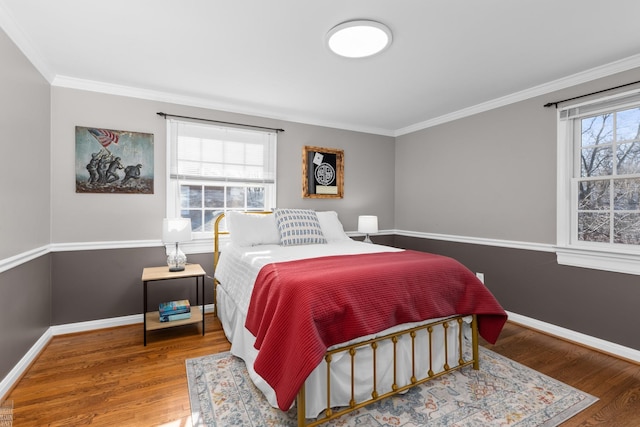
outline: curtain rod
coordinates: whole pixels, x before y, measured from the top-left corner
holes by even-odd
[[[558,104],[573,100],[578,99],[589,96],[617,89],[640,83],[640,81],[637,81],[629,83],[610,88],[598,91],[592,92],[587,94],[574,97],[558,101],[546,103],[543,107],[549,107],[553,106],[558,107]]]
[[[185,116],[168,114],[163,112],[159,112],[156,114],[165,118],[170,117],[188,119],[209,122],[224,124],[240,126],[258,129],[269,130],[277,132],[284,132],[284,129],[280,129],[253,125],[238,123],[222,121]]]

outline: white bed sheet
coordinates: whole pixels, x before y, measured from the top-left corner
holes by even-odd
[[[263,393],[272,406],[278,407],[275,392],[252,368],[258,352],[254,347],[255,338],[244,326],[252,288],[261,267],[273,262],[342,254],[370,253],[402,250],[384,246],[353,241],[333,244],[286,247],[271,245],[248,248],[241,248],[230,244],[223,250],[215,275],[219,282],[217,294],[218,314],[227,337],[232,344],[231,353],[243,359],[253,382]],[[351,398],[350,379],[351,365],[349,355],[339,354],[334,356],[331,364],[332,374],[331,407],[347,406]],[[315,418],[326,406],[326,366],[323,361],[311,374],[306,381],[306,418]],[[370,389],[372,381],[372,353],[370,348],[363,348],[357,352],[358,363],[356,367],[356,399],[360,401],[370,398]],[[393,379],[391,365],[392,345],[388,342],[380,345],[377,350],[378,366],[387,366],[386,370],[378,373],[378,393],[382,394],[390,390]],[[411,376],[411,340],[406,336],[399,340],[398,351],[399,368],[398,384],[408,383]],[[458,362],[457,322],[451,322],[447,332],[449,351],[448,364],[455,366]],[[423,376],[430,366],[425,333],[415,341],[426,350],[418,354],[417,369]],[[350,343],[364,340],[435,321],[440,319],[430,319],[425,321],[395,326],[379,333],[354,340]],[[434,345],[434,372],[440,372],[444,363],[444,350]],[[471,319],[469,315],[464,321],[465,335],[468,339]],[[436,329],[434,340],[442,339],[442,329]],[[337,348],[348,343],[343,343],[331,348]]]
[[[241,247],[230,243],[223,248],[218,264],[215,270],[215,277],[223,286],[228,294],[245,316],[247,313],[252,289],[259,271],[263,266],[271,263],[335,255],[341,255],[403,251],[400,249],[381,245],[371,244],[350,240],[324,244],[292,246],[266,245],[247,247]]]

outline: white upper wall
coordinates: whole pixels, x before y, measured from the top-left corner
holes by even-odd
[[[264,126],[285,129],[278,136],[278,148],[277,203],[279,207],[297,207],[321,210],[336,210],[346,230],[356,230],[357,215],[366,214],[379,215],[380,229],[392,229],[394,219],[394,138],[390,137],[281,121],[134,98],[52,86],[51,144],[52,148],[51,186],[52,190],[52,244],[66,243],[159,240],[162,221],[165,215],[166,185],[166,121],[157,112]],[[75,192],[75,126],[94,127],[154,134],[155,176],[154,194],[95,194]],[[345,172],[344,199],[302,199],[302,148],[306,145],[319,146],[344,150]]]
[[[49,211],[50,199],[50,87],[48,83],[7,36],[0,29],[0,56],[2,64],[0,70],[0,147],[2,155],[2,164],[0,171],[0,260],[47,245],[49,241],[50,227]]]
[[[544,108],[544,104],[618,86],[640,80],[640,68],[561,90],[397,137],[396,146],[396,190],[395,228],[401,230],[474,238],[549,244],[556,244],[557,117],[555,108]]]

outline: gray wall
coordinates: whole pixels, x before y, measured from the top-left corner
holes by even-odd
[[[0,209],[0,263],[46,245],[70,244],[87,250],[56,251],[0,272],[0,301],[11,301],[10,309],[0,311],[0,379],[6,375],[49,326],[140,313],[142,306],[141,268],[164,263],[164,249],[135,242],[159,241],[161,220],[165,215],[165,121],[155,114],[159,112],[283,128],[278,144],[278,206],[337,210],[347,230],[355,230],[358,214],[378,214],[381,228],[549,244],[555,243],[555,111],[541,107],[545,102],[638,80],[640,71],[629,72],[406,135],[393,138],[153,101],[50,86],[5,35],[0,31],[0,142],[5,160],[0,172],[2,202]],[[508,310],[640,350],[632,303],[640,300],[634,276],[557,266],[553,254],[393,236],[373,240],[400,246],[449,254],[458,257],[474,271],[484,271],[487,284]],[[91,126],[154,133],[155,191],[154,195],[106,195],[76,194],[74,184],[75,126]],[[345,198],[340,200],[301,199],[301,154],[304,144],[345,150]],[[194,298],[192,286],[182,286],[179,296],[170,283],[153,287],[152,306],[169,295]],[[211,253],[189,255],[190,262],[200,262],[211,275]],[[104,242],[134,242],[131,249],[103,249]],[[212,302],[211,285],[208,279],[206,300]]]
[[[396,184],[395,219],[396,229],[417,232],[552,245],[556,243],[556,114],[555,108],[544,108],[543,104],[640,80],[640,70],[634,70],[581,85],[398,137],[396,143]],[[637,276],[588,269],[559,266],[554,253],[523,250],[405,238],[397,236],[396,244],[404,247],[441,252],[463,260],[473,271],[485,273],[485,283],[507,310],[639,350],[640,340],[635,319],[640,293]]]
[[[378,214],[381,229],[393,229],[394,174],[393,169],[394,139],[389,137],[240,115],[216,111],[58,87],[52,88],[52,145],[55,149],[52,154],[52,244],[88,244],[106,242],[159,240],[162,220],[165,215],[166,185],[166,121],[157,112],[274,127],[285,129],[278,136],[277,165],[277,203],[279,207],[296,207],[337,211],[347,230],[356,230],[359,214]],[[154,248],[122,249],[104,249],[57,252],[53,254],[52,293],[52,325],[100,319],[142,312],[142,287],[140,278],[143,267],[165,264],[164,250],[159,246]],[[155,169],[154,195],[85,194],[75,193],[74,160],[74,131],[76,125],[154,133]],[[345,197],[341,199],[302,199],[302,149],[306,144],[345,150]],[[196,259],[212,275],[212,254],[188,255],[190,263]],[[177,297],[173,285],[153,285],[158,291],[153,298],[164,299],[163,295]],[[207,303],[213,302],[212,286],[208,279]]]
[[[49,244],[50,222],[49,212],[50,196],[49,188],[50,164],[50,87],[46,80],[40,75],[1,29],[0,31],[0,147],[2,162],[0,173],[0,267],[4,261]],[[0,378],[4,378],[7,374],[50,326],[50,261],[47,255],[13,268],[0,268]]]
[[[81,321],[105,319],[142,313],[143,308],[143,287],[141,278],[144,267],[165,265],[166,261],[164,247],[154,248],[132,248],[62,252],[52,253],[52,276],[53,290],[51,298],[52,308],[52,325],[62,325]],[[187,299],[195,305],[201,294],[196,298],[195,279],[152,282],[148,287],[148,307],[157,310],[158,303],[169,300]],[[213,276],[212,259],[211,254],[192,254],[188,256],[189,263],[200,263],[209,276]],[[205,301],[209,303],[213,302],[213,281],[209,278],[205,278]],[[139,342],[142,344],[142,333]]]
[[[637,332],[637,305],[640,300],[640,288],[637,276],[559,265],[554,253],[425,239],[395,235],[394,246],[442,254],[457,259],[473,271],[484,273],[487,286],[505,309],[515,313],[635,349],[640,349],[640,336]]]
[[[555,242],[555,178],[556,174],[555,151],[556,137],[554,109],[543,108],[543,100],[536,99],[493,110],[398,137],[396,145],[395,229],[464,236],[531,242]]]
[[[0,328],[0,378],[4,378],[49,326],[135,314],[142,312],[142,268],[165,263],[164,249],[159,245],[161,222],[165,215],[166,183],[166,121],[155,113],[160,112],[283,128],[278,144],[278,205],[337,211],[348,230],[355,230],[358,214],[377,214],[382,228],[393,228],[394,138],[281,121],[173,104],[50,86],[4,33],[0,33],[0,55],[3,65],[0,69],[0,141],[6,161],[0,169],[3,202],[0,209],[0,263],[10,264],[6,259],[37,249],[68,245],[82,250],[58,250],[0,273],[0,301],[12,301],[11,309],[0,310],[0,324],[13,326]],[[75,194],[75,126],[86,126],[154,133],[155,190],[153,195]],[[345,199],[302,199],[302,148],[305,144],[342,149],[345,154]],[[168,296],[195,300],[194,287],[166,282],[151,286],[149,303],[153,306]],[[189,255],[189,261],[200,263],[212,275],[212,254]],[[211,280],[207,279],[206,302],[213,302]],[[117,246],[126,241],[133,248],[102,249],[110,244]],[[158,246],[149,247],[149,241],[158,241]]]
[[[165,215],[166,185],[166,121],[157,112],[281,128],[286,131],[278,134],[277,167],[277,204],[281,207],[301,207],[322,210],[337,210],[347,229],[355,230],[359,214],[374,214],[379,216],[380,228],[393,229],[394,171],[394,139],[389,137],[240,115],[236,114],[58,87],[52,87],[52,172],[51,177],[52,199],[52,243],[100,242],[138,240],[159,240],[162,221]],[[75,193],[74,163],[75,159],[75,125],[150,133],[154,133],[155,175],[154,195]],[[341,199],[302,199],[302,149],[306,144],[344,150],[345,166],[345,197]]]
[[[0,207],[0,260],[49,244],[49,220],[50,130],[50,88],[48,83],[35,69],[5,34],[0,29],[0,56],[2,63],[0,67],[0,140],[2,151],[2,167],[0,167],[0,176],[2,200]]]

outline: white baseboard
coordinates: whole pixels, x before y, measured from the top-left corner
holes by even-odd
[[[45,332],[36,342],[0,383],[0,402],[4,401],[4,398],[18,381],[41,352],[46,346],[52,337],[51,328],[48,328]]]
[[[140,323],[144,322],[143,321],[142,313],[133,315],[104,319],[61,325],[51,326],[53,336],[94,330]],[[205,306],[205,313],[212,313],[214,310],[214,304],[210,304]]]
[[[0,383],[0,403],[31,365],[46,346],[53,336],[108,328],[133,324],[142,323],[143,319],[142,314],[133,315],[75,323],[51,326],[45,332],[9,373]],[[214,312],[214,304],[205,305],[205,313],[210,313]]]
[[[640,351],[584,334],[568,329],[534,319],[511,312],[507,312],[510,320],[514,322],[530,328],[535,329],[553,336],[567,340],[602,352],[623,359],[640,364]]]
[[[0,401],[11,389],[37,357],[53,336],[94,330],[139,323],[143,321],[142,314],[128,316],[53,326],[48,329],[20,361],[0,383]],[[569,341],[636,363],[640,363],[640,351],[603,340],[551,324],[507,311],[510,320],[514,322]],[[214,304],[205,305],[205,313],[210,313],[214,311]]]
[[[139,323],[143,322],[142,314],[136,314],[134,315],[125,316],[114,318],[102,319],[90,321],[73,323],[61,325],[56,325],[51,327],[52,333],[53,336],[96,330]]]

